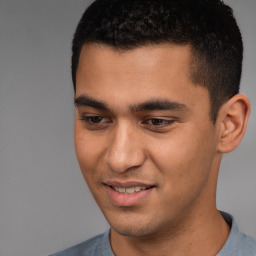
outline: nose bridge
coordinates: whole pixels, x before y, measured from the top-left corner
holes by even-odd
[[[143,164],[145,158],[142,145],[141,146],[139,132],[136,127],[132,126],[129,122],[123,122],[115,126],[114,130],[112,135],[110,144],[105,157],[106,162],[110,169],[117,172],[123,172],[133,167],[137,167]]]

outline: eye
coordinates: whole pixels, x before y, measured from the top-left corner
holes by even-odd
[[[158,118],[149,118],[142,122],[142,123],[145,128],[153,132],[161,133],[166,132],[167,132],[171,129],[173,124],[175,121],[174,119]]]
[[[173,120],[164,119],[158,118],[152,118],[148,119],[144,122],[153,126],[164,126],[169,125],[175,121]]]
[[[89,122],[95,124],[101,123],[104,119],[104,117],[100,116],[91,116],[89,117],[85,117],[84,119]]]
[[[85,123],[85,126],[90,129],[104,129],[106,127],[112,122],[110,118],[102,116],[96,115],[93,116],[81,115],[79,119],[80,120]]]

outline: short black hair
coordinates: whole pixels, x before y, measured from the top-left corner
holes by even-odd
[[[79,62],[79,58],[83,45],[89,43],[97,43],[107,45],[119,50],[130,50],[140,46],[166,43],[170,43],[180,45],[190,45],[192,50],[192,58],[190,70],[190,76],[193,82],[206,87],[209,92],[211,104],[211,119],[215,123],[220,106],[227,100],[239,92],[242,68],[243,48],[242,37],[238,26],[233,14],[232,9],[220,0],[95,0],[86,10],[78,24],[73,40],[72,51],[72,79],[75,91],[76,89],[76,74]]]

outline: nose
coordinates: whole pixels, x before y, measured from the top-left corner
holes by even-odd
[[[112,171],[121,173],[134,168],[142,166],[146,158],[141,141],[141,136],[137,130],[126,124],[117,126],[111,137],[111,141],[105,155],[105,161],[107,165]]]

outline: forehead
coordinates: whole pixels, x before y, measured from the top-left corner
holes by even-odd
[[[191,49],[189,45],[180,46],[171,44],[166,44],[150,45],[136,48],[132,50],[117,50],[109,46],[94,44],[88,44],[83,47],[81,53],[77,73],[77,82],[76,97],[84,94],[102,101],[120,106],[126,104],[130,105],[139,103],[155,97],[168,99],[183,104],[189,103],[194,105],[193,100],[198,100],[203,96],[208,95],[207,90],[201,86],[195,85],[190,78]]]
[[[156,75],[160,73],[165,74],[171,72],[176,75],[182,71],[182,76],[189,75],[189,71],[191,55],[191,49],[189,45],[180,46],[178,45],[164,43],[166,44],[162,44],[148,45],[135,48],[131,50],[127,50],[115,49],[115,48],[100,44],[87,44],[83,46],[79,60],[77,75],[81,72],[94,72],[98,74],[116,74],[116,76],[124,74],[126,75],[133,74],[133,77],[140,74],[150,75],[149,74]]]

